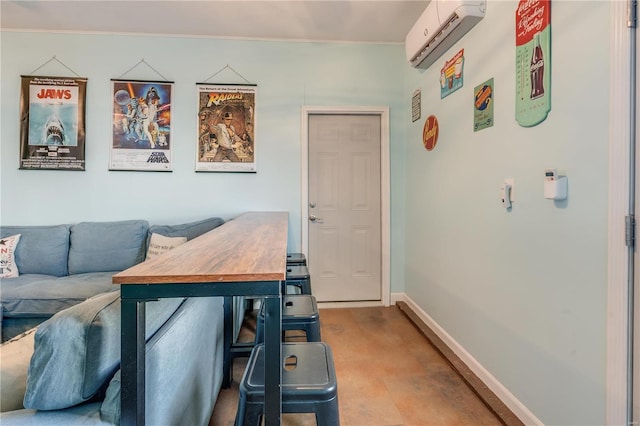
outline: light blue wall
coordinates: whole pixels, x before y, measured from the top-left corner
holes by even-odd
[[[216,215],[229,218],[247,210],[281,210],[290,212],[290,250],[299,252],[301,241],[300,199],[301,159],[301,106],[390,106],[391,146],[402,146],[404,131],[402,120],[406,111],[403,95],[403,48],[399,45],[346,44],[225,40],[201,38],[1,32],[1,53],[1,224],[52,224],[78,221],[144,218],[153,223],[176,223]],[[19,170],[19,95],[20,75],[30,74],[54,55],[67,66],[87,80],[86,172]],[[108,171],[111,121],[110,79],[118,78],[159,80],[159,76],[144,63],[125,73],[142,59],[167,79],[175,81],[172,110],[174,152],[173,173]],[[256,124],[258,174],[223,173],[195,173],[197,97],[195,83],[204,81],[227,65],[247,80],[258,85]],[[402,252],[402,235],[397,232],[402,220],[402,204],[395,202],[392,208],[394,233],[392,247]],[[207,82],[212,83],[245,83],[228,68]],[[54,61],[38,71],[38,75],[73,75],[61,65]],[[401,290],[402,265],[392,265],[393,292]],[[402,160],[403,152],[394,148],[391,155],[392,169]],[[401,193],[397,178],[391,177],[397,193]]]
[[[422,90],[423,118],[434,113],[441,124],[437,147],[428,153],[421,144],[424,120],[407,125],[406,156],[406,253],[405,292],[546,425],[605,424],[605,390],[608,176],[609,2],[552,1],[552,55],[551,59],[552,85],[552,110],[546,121],[533,128],[522,128],[515,122],[515,1],[489,1],[486,18],[427,71],[407,70],[406,99],[418,88]],[[473,133],[473,88],[491,78],[495,79],[495,127]],[[438,79],[444,61],[460,49],[465,48],[464,87],[441,101]],[[543,198],[543,169],[554,168],[568,176],[569,194],[567,201],[557,202]],[[499,186],[505,178],[515,178],[515,201],[509,213],[498,202]]]

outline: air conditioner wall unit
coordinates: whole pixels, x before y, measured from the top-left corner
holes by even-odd
[[[406,36],[405,47],[408,61],[413,67],[426,69],[484,17],[486,9],[486,0],[432,0]]]

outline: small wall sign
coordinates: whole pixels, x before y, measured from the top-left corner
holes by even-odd
[[[420,89],[418,89],[413,93],[412,100],[412,122],[414,122],[420,119],[421,115],[421,93]]]
[[[446,62],[444,66],[441,70],[440,78],[441,94],[441,99],[442,99],[454,92],[463,86],[463,76],[464,54],[464,49],[462,49],[449,60]]]
[[[492,78],[474,88],[474,132],[493,126],[494,122],[493,102],[494,96],[494,79]]]
[[[439,126],[437,118],[433,115],[431,115],[426,119],[423,131],[423,143],[426,150],[429,151],[433,150],[436,146],[439,134]]]

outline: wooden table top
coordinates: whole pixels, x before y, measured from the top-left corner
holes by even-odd
[[[202,235],[179,246],[168,252],[132,267],[113,276],[113,284],[152,284],[261,281],[283,281],[286,277],[286,264],[288,225],[288,212],[248,212]]]

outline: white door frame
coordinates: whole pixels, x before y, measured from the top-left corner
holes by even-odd
[[[630,110],[629,99],[631,74],[630,69],[630,30],[626,27],[627,15],[627,1],[610,2],[610,47],[610,55],[609,174],[608,274],[607,283],[607,344],[606,379],[606,425],[624,425],[633,419],[627,419],[627,336],[629,324],[627,322],[627,308],[628,252],[625,243],[625,216],[629,213],[630,169],[630,153],[629,140]]]
[[[309,246],[308,219],[309,214],[308,195],[309,177],[308,179],[309,144],[308,125],[309,115],[320,114],[339,114],[343,115],[354,114],[380,115],[381,125],[381,186],[380,190],[381,198],[381,288],[382,301],[378,302],[339,302],[327,304],[323,302],[323,308],[332,305],[343,307],[356,306],[374,306],[378,305],[389,306],[390,302],[390,160],[389,137],[389,107],[377,107],[353,106],[345,107],[303,106],[301,112],[301,139],[302,143],[301,152],[301,226],[302,251],[307,255]]]

